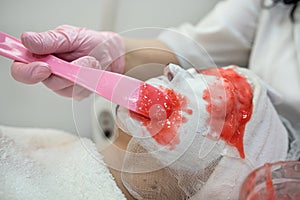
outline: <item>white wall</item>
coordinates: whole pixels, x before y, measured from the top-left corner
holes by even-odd
[[[1,30],[17,37],[24,31],[44,31],[55,27],[62,24],[70,24],[78,26],[82,26],[98,30],[108,30],[123,31],[128,29],[152,26],[159,27],[164,27],[175,26],[185,21],[197,22],[202,16],[210,10],[217,0],[204,1],[204,0],[122,0],[56,0],[0,0],[0,26]],[[51,128],[57,128],[76,133],[76,129],[73,118],[71,99],[61,97],[55,94],[41,84],[33,85],[25,85],[14,81],[10,75],[10,69],[11,61],[0,56],[0,124],[15,126],[46,127]],[[90,103],[87,101],[80,104],[76,104],[76,109],[81,117],[80,132],[81,136],[90,134]]]
[[[25,85],[14,81],[10,75],[10,69],[11,61],[0,56],[0,124],[15,126],[46,127],[61,129],[75,133],[76,130],[73,119],[72,106],[72,100],[67,98],[61,97],[55,94],[41,84],[33,85]],[[0,0],[0,30],[8,33],[17,37],[24,31],[44,31],[55,27],[62,24],[70,24],[78,26],[84,26],[93,29],[100,29],[101,25],[101,17],[104,1],[98,0],[90,0],[86,1],[80,0],[23,0]],[[82,107],[81,112],[83,116],[82,121],[87,125],[85,134],[89,133],[88,119],[89,115],[89,105]]]

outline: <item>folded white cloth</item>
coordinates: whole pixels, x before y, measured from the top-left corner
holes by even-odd
[[[0,126],[0,200],[62,200],[71,199],[76,200],[97,199],[108,200],[125,199],[123,194],[114,181],[112,176],[103,161],[95,146],[90,140],[76,137],[68,133],[61,131],[49,129],[25,128],[17,128]]]
[[[246,69],[240,68],[236,68],[235,70],[246,77],[251,84],[253,89],[253,111],[252,116],[245,129],[244,140],[245,159],[239,159],[229,156],[223,156],[203,188],[191,198],[195,200],[200,199],[238,199],[240,187],[246,176],[254,169],[268,162],[273,162],[286,159],[288,146],[288,135],[278,115],[273,106],[271,101],[278,103],[278,98],[272,89],[267,86],[252,72]]]
[[[123,173],[122,180],[127,189],[138,199],[157,199],[161,198],[174,199],[183,199],[187,198],[198,199],[238,199],[239,190],[243,180],[251,171],[267,162],[272,162],[285,159],[287,155],[288,141],[288,135],[273,106],[271,100],[277,101],[276,95],[264,85],[258,77],[249,70],[231,66],[223,68],[232,70],[246,78],[251,86],[253,95],[252,101],[253,105],[252,115],[245,128],[243,142],[245,158],[242,158],[237,149],[222,140],[214,140],[206,136],[212,126],[208,123],[209,114],[207,110],[207,103],[203,98],[204,92],[208,89],[208,85],[213,85],[220,77],[203,73],[193,69],[186,70],[171,64],[166,68],[164,76],[149,80],[148,83],[169,88],[187,97],[188,101],[187,107],[193,110],[192,114],[182,110],[183,118],[187,118],[177,127],[178,142],[175,137],[175,146],[170,143],[171,148],[159,144],[145,126],[138,120],[133,119],[126,109],[119,109],[117,116],[119,126],[134,137],[129,144],[123,170],[129,173]],[[221,108],[226,109],[226,101],[222,102],[227,97],[222,88],[215,87],[222,100],[211,99],[212,102],[219,102]],[[143,182],[135,179],[152,180]],[[134,173],[140,172],[139,177]],[[234,72],[231,76],[236,76]]]

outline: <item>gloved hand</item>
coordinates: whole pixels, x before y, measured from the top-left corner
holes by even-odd
[[[23,33],[21,37],[22,42],[32,53],[40,55],[48,54],[52,54],[64,60],[87,67],[99,68],[119,73],[124,73],[125,61],[124,57],[125,47],[122,39],[118,34],[111,32],[98,32],[84,28],[80,28],[67,25],[57,27],[56,29],[40,33],[28,32]],[[70,97],[72,96],[74,84],[67,80],[52,74],[47,64],[42,62],[34,62],[27,64],[17,62],[13,62],[11,69],[11,73],[15,80],[25,83],[32,84],[42,82],[55,92],[63,96]],[[75,97],[80,98],[87,97],[90,92],[82,88],[77,90]]]

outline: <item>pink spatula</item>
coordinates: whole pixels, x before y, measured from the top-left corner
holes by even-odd
[[[30,53],[22,44],[18,39],[2,32],[0,32],[0,55],[20,62],[29,63],[35,61],[40,61],[48,63],[53,74],[57,75],[73,82],[105,98],[130,110],[149,118],[149,110],[154,107],[156,111],[162,112],[169,116],[172,112],[172,103],[168,96],[161,90],[153,86],[139,80],[120,74],[97,69],[78,66],[62,60],[52,55],[41,56]]]

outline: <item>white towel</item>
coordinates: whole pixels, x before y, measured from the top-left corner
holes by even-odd
[[[278,99],[273,91],[268,87],[252,72],[246,69],[240,68],[236,68],[235,70],[246,77],[253,87],[253,111],[252,116],[245,129],[244,141],[245,159],[239,159],[228,156],[224,156],[219,163],[204,186],[200,191],[193,196],[192,200],[205,199],[223,200],[226,199],[238,199],[240,187],[246,176],[254,169],[268,162],[273,162],[281,160],[285,160],[287,155],[288,135],[271,101],[278,102]]]
[[[49,129],[25,128],[17,128],[0,126],[0,200],[64,200],[68,199],[77,200],[84,200],[88,199],[95,200],[120,200],[125,199],[123,194],[114,181],[112,176],[103,161],[95,146],[90,140],[86,139],[78,138],[68,133],[61,131]]]

